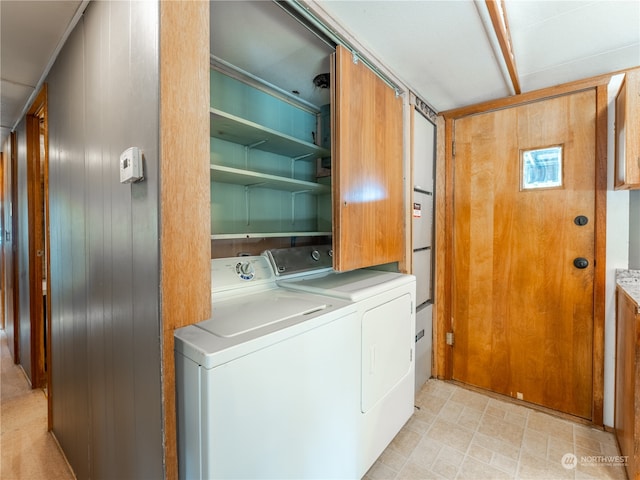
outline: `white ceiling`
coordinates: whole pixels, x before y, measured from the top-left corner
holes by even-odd
[[[52,62],[68,32],[67,31],[76,13],[84,2],[80,0],[64,1],[0,0],[0,141],[2,142],[21,117],[27,103],[36,93],[41,78]]]
[[[412,89],[439,112],[512,94],[509,78],[497,59],[501,57],[499,50],[492,47],[494,37],[484,0],[402,1],[358,1],[318,0],[317,4],[340,23],[344,25],[369,49],[410,85]],[[640,65],[640,0],[561,1],[545,0],[505,0],[505,6],[522,93],[534,90]]]
[[[318,0],[305,2],[336,21],[425,101],[439,112],[514,94],[492,29],[484,0],[362,0],[358,1]],[[520,84],[524,92],[640,65],[640,0],[533,0],[505,0],[505,6]],[[310,83],[315,75],[328,70],[326,60],[329,48],[292,22],[291,17],[270,2],[216,1],[212,7],[229,13],[212,16],[212,52],[230,62],[289,91],[297,90],[316,105],[323,103],[325,93]],[[24,1],[0,0],[1,63],[0,106],[1,141],[18,121],[56,54],[76,15],[85,8],[86,1]],[[285,31],[277,26],[284,23],[291,25]]]

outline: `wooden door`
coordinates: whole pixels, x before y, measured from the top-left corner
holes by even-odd
[[[595,183],[596,165],[595,158],[596,98],[595,89],[543,101],[463,118],[455,121],[454,194],[454,249],[452,322],[455,336],[453,351],[453,379],[587,419],[592,419],[593,377]],[[562,186],[528,189],[521,188],[522,152],[550,146],[562,146]],[[590,262],[586,268],[576,268],[573,261],[580,256]],[[587,225],[579,225],[578,216],[586,217]]]
[[[29,281],[31,359],[31,382],[33,388],[41,388],[47,385],[47,348],[46,344],[49,328],[47,328],[47,294],[48,282],[46,277],[48,270],[48,240],[47,235],[48,229],[45,204],[48,193],[47,176],[48,154],[47,112],[47,88],[45,83],[26,115],[27,127],[26,131],[27,139],[28,225]]]
[[[341,271],[393,262],[404,262],[405,229],[404,220],[403,125],[403,100],[397,93],[361,61],[355,61],[351,52],[339,45],[336,50],[333,88],[332,129],[333,236],[334,248],[334,268]]]

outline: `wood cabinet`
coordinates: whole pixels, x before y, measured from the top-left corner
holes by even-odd
[[[309,31],[271,2],[259,2],[243,8],[241,22],[235,2],[212,2],[212,63],[210,83],[210,129],[211,239],[214,256],[223,257],[242,252],[259,255],[264,249],[295,245],[333,243],[334,269],[342,271],[397,262],[399,270],[406,268],[407,185],[404,164],[404,98],[361,59],[342,45],[333,46],[325,42],[306,51],[305,45],[318,43],[308,37]],[[260,38],[247,21],[248,17],[261,24],[278,19],[269,29],[279,38],[292,37],[286,45]],[[265,58],[279,58],[278,66],[287,76],[275,75]],[[319,65],[312,66],[301,52],[311,52]],[[315,86],[313,95],[304,88],[312,79]],[[302,82],[299,88],[291,88],[290,79]],[[252,48],[240,48],[236,42],[250,43]],[[297,53],[286,52],[295,44]],[[252,52],[254,46],[265,59]],[[241,30],[245,35],[235,36]]]
[[[623,287],[617,286],[617,316],[616,351],[615,402],[615,430],[622,456],[627,456],[627,470],[628,478],[632,480],[640,479],[640,363],[640,310],[638,304],[625,291]]]
[[[616,99],[615,142],[615,189],[640,189],[640,70],[633,70],[626,73]]]

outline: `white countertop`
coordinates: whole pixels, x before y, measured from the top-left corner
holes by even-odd
[[[640,308],[640,270],[625,270],[619,269],[616,273],[616,278],[617,284],[621,286],[625,291],[638,305]]]

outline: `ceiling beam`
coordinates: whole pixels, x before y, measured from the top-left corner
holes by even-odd
[[[504,4],[502,0],[498,4],[498,0],[485,0],[489,15],[506,65],[513,88],[516,94],[521,94],[521,90],[513,50],[507,21],[504,8]]]

